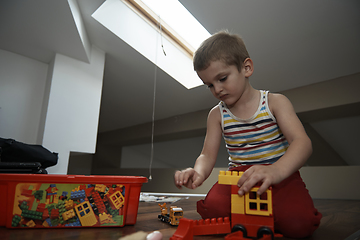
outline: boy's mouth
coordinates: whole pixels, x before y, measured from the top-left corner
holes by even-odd
[[[224,94],[218,97],[222,100],[224,99],[229,95],[226,94]]]

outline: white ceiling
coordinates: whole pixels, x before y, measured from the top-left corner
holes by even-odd
[[[269,1],[227,0],[179,0],[197,18],[210,33],[225,29],[241,35],[244,39],[255,65],[255,72],[251,79],[253,87],[275,91],[282,91],[360,72],[359,58],[360,54],[360,1],[356,0],[273,0]],[[78,0],[88,36],[92,44],[106,52],[106,58],[99,130],[101,132],[122,128],[151,121],[154,92],[154,65],[93,19],[91,15],[105,0]],[[39,0],[24,1],[18,0],[1,0],[0,5],[0,48],[48,63],[56,52],[81,60],[87,59],[84,51],[80,51],[82,44],[66,0],[57,1]],[[189,90],[183,87],[163,71],[158,70],[157,74],[155,119],[160,119],[210,108],[217,102],[204,86]]]

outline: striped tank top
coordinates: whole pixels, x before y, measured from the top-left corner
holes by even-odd
[[[231,113],[224,102],[219,103],[222,119],[222,125],[223,135],[229,155],[229,169],[242,165],[261,164],[271,164],[277,161],[285,152],[289,146],[277,123],[275,118],[270,111],[268,104],[268,91],[261,91],[261,96],[259,106],[255,114],[250,118],[245,120],[238,118]]]

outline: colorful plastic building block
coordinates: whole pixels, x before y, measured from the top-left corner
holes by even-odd
[[[85,190],[79,190],[77,191],[72,191],[70,196],[71,200],[74,200],[85,199],[86,195],[85,194]]]
[[[78,216],[81,223],[81,226],[92,226],[96,224],[97,222],[97,218],[96,218],[93,210],[89,202],[88,201],[84,201],[84,202],[75,206],[75,210],[77,215]]]
[[[47,204],[52,203],[56,203],[57,201],[57,193],[58,189],[56,188],[56,184],[50,184],[50,186],[45,190],[46,192],[46,202]]]
[[[260,196],[257,193],[258,187],[253,188],[243,196],[239,196],[238,193],[239,188],[236,184],[244,172],[230,171],[220,171],[218,181],[219,184],[231,185],[231,223],[229,219],[230,218],[208,219],[196,221],[187,219],[181,219],[178,229],[170,239],[175,240],[185,239],[186,240],[192,240],[194,235],[206,235],[230,233],[225,240],[256,239],[274,239],[274,222],[272,208],[272,193],[271,188]]]
[[[35,211],[29,210],[23,210],[21,214],[22,217],[30,219],[42,220],[42,216],[43,214],[44,213]]]
[[[17,224],[19,224],[21,220],[21,216],[17,215],[14,215],[14,216],[12,220],[12,227],[15,227],[19,225]]]
[[[63,213],[62,212],[62,217],[64,221],[66,221],[74,217],[75,217],[75,213],[73,209],[72,209],[68,211],[67,211]]]
[[[116,209],[120,209],[124,204],[124,198],[121,192],[119,191],[117,191],[113,193],[109,196],[107,196],[108,199],[112,206],[113,207]]]

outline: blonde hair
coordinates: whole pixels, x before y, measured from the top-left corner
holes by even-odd
[[[242,38],[238,35],[234,34],[230,34],[227,30],[224,30],[214,34],[203,42],[199,48],[195,52],[193,60],[194,70],[199,71],[206,69],[212,61],[216,61],[218,60],[222,61],[229,66],[234,65],[241,71],[245,59],[250,57],[247,51],[246,47]]]

